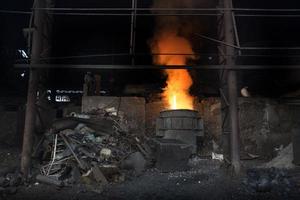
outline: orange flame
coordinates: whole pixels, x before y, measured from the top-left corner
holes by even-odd
[[[177,35],[176,32],[172,32],[164,31],[157,35],[154,39],[152,45],[152,52],[154,53],[161,54],[154,57],[154,63],[162,65],[186,65],[189,59],[195,59],[192,48],[188,40],[184,38]],[[164,89],[162,96],[169,109],[193,109],[193,105],[194,97],[189,94],[189,89],[193,83],[192,79],[187,69],[166,69],[165,71],[168,77],[167,80],[167,85]]]

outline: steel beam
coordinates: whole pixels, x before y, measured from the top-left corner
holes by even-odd
[[[176,65],[163,66],[153,65],[108,65],[86,64],[30,64],[32,65],[26,64],[14,64],[15,69],[16,68],[37,68],[46,69],[44,68],[52,69],[50,68],[57,69],[69,68],[74,69],[116,69],[114,70],[125,69],[139,70],[148,69],[188,69],[211,70],[224,70],[228,69],[235,70],[269,70],[296,69],[300,69],[300,65],[196,65],[192,66]]]

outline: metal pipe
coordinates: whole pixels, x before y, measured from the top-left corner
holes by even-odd
[[[52,11],[51,14],[54,15],[60,15],[95,16],[132,16],[132,13],[109,13],[106,11],[110,11],[114,12],[117,11],[136,12],[135,16],[136,15],[147,16],[154,16],[158,15],[167,16],[182,16],[186,15],[197,16],[222,16],[224,11],[245,12],[266,12],[270,13],[275,12],[300,12],[300,9],[266,9],[244,8],[234,8],[230,9],[226,8],[54,8],[46,7],[44,8],[34,8],[31,10],[43,10]],[[297,19],[300,15],[298,14],[248,14],[238,13],[234,15],[237,17],[286,17],[290,18],[296,17]],[[30,15],[33,13],[29,11],[13,10],[8,10],[0,9],[0,13],[13,14],[23,14]],[[54,12],[56,11],[104,11],[107,13],[101,13],[97,12],[91,13],[92,12],[87,13],[81,12]],[[158,11],[155,13],[137,13],[137,11]],[[178,11],[181,13],[174,13],[174,11]],[[203,13],[203,11],[206,12],[213,12],[211,13]],[[192,11],[197,13],[187,13]],[[220,13],[213,13],[217,11]],[[198,13],[201,11],[202,13]],[[157,12],[160,11],[160,13]],[[185,11],[185,13],[182,12]]]
[[[137,0],[132,0],[132,8],[131,19],[131,23],[130,40],[130,54],[132,58],[132,65],[134,65],[134,62],[135,58],[134,60],[135,46],[136,24],[136,15],[137,11],[136,13],[137,5]]]
[[[133,30],[134,24],[133,26],[134,22],[134,11],[132,11],[131,16],[131,25],[130,29],[131,27],[130,32],[130,49],[129,53],[132,54],[132,50],[133,36]],[[134,8],[135,0],[132,0],[132,10]]]
[[[263,11],[270,12],[300,12],[300,9],[276,9],[268,8],[264,9],[256,8],[225,8],[227,7],[221,8],[173,8],[160,8],[154,7],[156,8],[138,8],[135,10],[140,11],[254,11],[259,12]],[[46,10],[52,10],[69,11],[73,10],[80,11],[131,11],[135,9],[131,8],[48,8],[44,7],[46,8],[35,8],[33,9]]]
[[[75,159],[78,163],[81,169],[85,169],[85,167],[82,163],[78,157],[75,152],[74,152],[72,147],[68,141],[62,133],[59,133],[60,136],[63,140],[68,148],[71,152]]]
[[[232,12],[232,18],[233,22],[234,32],[235,36],[236,44],[240,50],[240,42],[238,33],[236,19],[235,18],[235,14],[236,13]],[[241,50],[238,51],[240,57],[241,54],[242,56]]]
[[[300,50],[300,47],[296,46],[298,47],[240,47],[241,50]]]
[[[48,57],[44,57],[40,59],[40,61],[44,60],[48,61],[49,60],[73,59],[88,58],[106,57],[125,56],[130,56],[130,54],[128,53],[114,53],[110,54],[93,54],[89,55],[71,56]],[[215,53],[206,53],[196,52],[192,54],[188,54],[180,53],[182,54],[176,53],[135,53],[136,56],[145,56],[164,55],[184,55],[203,56],[219,56],[217,55],[221,54],[222,57],[227,57],[236,56],[234,55],[225,55],[224,51],[219,53],[219,54]],[[244,54],[242,55],[238,55],[238,57],[257,57],[276,58],[300,58],[300,55],[294,54],[287,55],[277,54],[279,55],[273,54],[274,55],[270,54],[269,55],[265,54]],[[16,59],[16,62],[27,61],[33,60],[29,58],[25,58],[27,59]],[[245,50],[255,50],[253,49],[242,49]],[[263,49],[256,49],[259,50],[265,50]],[[278,49],[273,49],[276,50],[280,50]],[[299,49],[300,51],[300,46]],[[296,50],[298,49],[293,49]]]
[[[85,69],[112,69],[116,70],[125,69],[139,70],[150,69],[188,69],[211,70],[221,70],[219,69],[226,70],[261,70],[268,70],[289,69],[300,69],[300,65],[226,65],[228,64],[222,65],[194,65],[190,66],[180,65],[170,65],[166,66],[160,65],[108,65],[86,64],[80,65],[82,64],[36,64],[32,65],[24,64],[15,64],[14,67],[17,68],[52,68],[56,68]]]
[[[54,147],[52,156],[52,160],[49,166],[48,171],[46,175],[49,175],[51,169],[53,164],[55,161],[56,157],[57,143],[57,136],[59,135],[55,134],[54,139]]]
[[[196,33],[194,34],[200,37],[214,42],[219,43],[223,45],[228,46],[234,48],[240,49],[240,47],[235,45],[233,44],[235,43],[232,44],[224,42],[220,40],[215,39],[201,34]]]
[[[206,13],[136,13],[136,16],[217,16],[222,14]],[[51,14],[56,15],[61,15],[80,16],[131,16],[131,13],[90,13],[72,12],[67,13],[65,12],[51,12]]]

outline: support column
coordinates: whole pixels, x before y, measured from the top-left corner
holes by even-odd
[[[231,127],[230,142],[230,155],[231,163],[234,169],[235,173],[239,173],[240,171],[240,145],[239,147],[240,139],[239,121],[238,104],[237,81],[236,72],[232,70],[231,69],[228,73],[228,87],[229,107],[230,123]]]
[[[30,73],[28,85],[27,100],[26,108],[25,121],[23,140],[22,152],[21,159],[21,171],[26,178],[29,175],[31,159],[32,145],[32,138],[34,131],[35,127],[36,115],[36,105],[37,93],[39,77],[39,73],[38,69],[30,68]],[[31,64],[39,64],[40,56],[42,52],[42,27],[43,25],[42,20],[42,16],[43,10],[34,10],[33,36],[32,41],[31,60]],[[42,0],[36,0],[34,4],[34,8],[43,7]]]
[[[228,70],[228,74],[227,78],[228,88],[229,112],[231,132],[230,135],[230,157],[231,163],[236,174],[240,172],[240,156],[239,141],[240,135],[239,124],[238,101],[237,83],[236,70]],[[232,16],[232,10],[228,10],[233,8],[232,4],[232,0],[224,0],[224,8],[226,9],[224,12],[224,30],[225,42],[230,44],[234,44],[234,30]],[[226,64],[229,65],[235,65],[235,48],[228,46],[226,46],[226,55],[227,53]]]
[[[222,94],[222,99],[225,100],[222,107],[223,111],[223,129],[223,134],[228,135],[229,147],[229,151],[230,161],[232,166],[235,173],[240,173],[240,158],[239,141],[240,135],[239,124],[238,101],[237,75],[235,70],[223,70],[221,77],[222,85],[220,90]],[[223,17],[219,21],[219,35],[223,37],[219,39],[222,40],[228,44],[235,44],[234,35],[234,27],[232,15],[232,0],[220,0],[220,5],[225,9],[223,12]],[[231,46],[227,45],[222,48],[219,48],[220,54],[220,63],[231,66],[235,65],[235,49]]]

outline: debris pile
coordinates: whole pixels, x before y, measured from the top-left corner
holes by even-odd
[[[47,132],[41,145],[43,150],[42,163],[40,170],[40,174],[35,178],[40,182],[61,186],[73,185],[78,183],[86,185],[103,186],[111,182],[119,182],[124,181],[125,175],[124,169],[128,170],[136,174],[142,173],[145,168],[147,163],[146,159],[150,158],[150,151],[146,144],[142,142],[140,138],[129,131],[128,124],[124,118],[124,114],[117,111],[113,108],[103,110],[96,110],[86,114],[72,114],[72,116],[55,121],[52,126]]]
[[[17,187],[22,184],[23,180],[21,174],[17,173],[8,173],[4,176],[0,176],[0,198],[1,200],[1,196],[11,194],[15,194],[17,191]]]
[[[291,181],[286,171],[282,169],[271,168],[269,169],[251,169],[247,170],[247,177],[244,181],[244,184],[253,192],[269,192],[275,189],[282,193],[288,193],[294,185],[293,181]]]
[[[278,155],[269,162],[265,164],[264,165],[263,167],[269,168],[273,167],[278,168],[291,169],[295,167],[295,166],[293,163],[293,146],[291,142],[289,145],[284,148],[280,151],[279,151]]]

